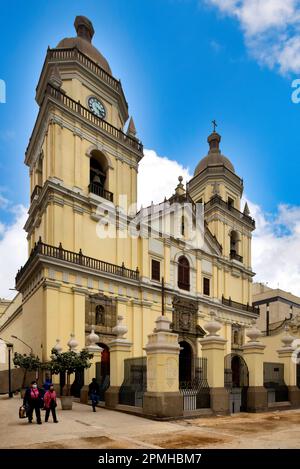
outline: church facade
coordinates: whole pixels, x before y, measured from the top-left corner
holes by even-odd
[[[235,353],[242,356],[246,329],[257,318],[258,309],[252,305],[251,237],[255,226],[247,205],[242,208],[243,181],[237,174],[230,160],[220,152],[221,136],[214,130],[208,138],[208,153],[197,165],[193,177],[184,188],[180,177],[178,184],[174,180],[174,194],[167,202],[169,207],[176,203],[177,215],[173,221],[177,225],[166,236],[158,226],[148,237],[149,226],[144,227],[146,218],[152,213],[153,206],[137,211],[137,183],[139,163],[143,157],[143,144],[138,140],[133,118],[129,119],[128,106],[121,83],[114,77],[107,61],[92,44],[94,30],[90,21],[83,16],[75,19],[76,37],[63,39],[55,48],[48,49],[37,87],[36,96],[39,111],[26,152],[25,163],[28,167],[30,179],[30,205],[25,226],[28,242],[28,261],[16,274],[17,309],[1,319],[1,336],[5,339],[16,332],[44,360],[48,359],[58,339],[64,348],[73,333],[80,349],[85,347],[93,325],[102,349],[102,373],[109,373],[110,342],[114,339],[118,315],[128,327],[127,339],[132,343],[130,358],[144,357],[148,335],[153,332],[156,318],[164,311],[171,322],[171,330],[178,334],[180,347],[179,381],[190,381],[195,377],[197,360],[203,355],[200,341],[205,335],[204,325],[213,310],[221,325],[220,335],[226,340],[224,357]],[[201,216],[201,244],[191,245],[184,213],[180,210],[187,205],[191,207],[192,221]],[[128,232],[129,225],[136,217],[135,237]],[[197,204],[202,208],[197,215]]]

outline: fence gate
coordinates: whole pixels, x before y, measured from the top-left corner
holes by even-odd
[[[289,400],[288,393],[288,388],[284,381],[284,364],[280,363],[274,363],[264,362],[264,386],[268,392],[268,403],[281,402]]]
[[[102,361],[96,363],[96,379],[100,389],[99,398],[100,401],[105,401],[105,391],[109,388],[110,384],[110,375],[106,373],[108,372],[103,368],[103,364]]]
[[[224,373],[224,383],[225,387],[229,390],[230,394],[230,412],[232,413],[245,412],[247,409],[247,393],[249,385],[249,374],[247,365],[243,357],[239,355],[235,354],[229,354],[225,356]]]
[[[193,375],[194,377],[187,381],[180,381],[179,384],[180,392],[183,396],[183,411],[191,411],[203,408],[210,408],[210,391],[207,380],[207,358],[196,358],[195,361],[195,366]],[[189,367],[191,367],[191,363],[189,363]]]
[[[119,395],[119,403],[126,405],[141,407],[143,406],[143,396],[146,391],[147,387],[147,366],[146,357],[139,357],[137,358],[131,358],[124,360],[124,380],[120,388]]]

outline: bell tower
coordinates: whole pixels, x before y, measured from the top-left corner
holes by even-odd
[[[220,149],[221,135],[214,130],[207,138],[209,146],[208,154],[197,165],[193,177],[188,184],[188,189],[192,199],[196,202],[204,204],[204,213],[206,225],[222,247],[222,256],[226,265],[225,270],[231,274],[227,280],[227,284],[233,287],[223,288],[229,298],[244,304],[251,303],[251,291],[249,285],[252,281],[251,256],[251,234],[255,227],[255,221],[251,218],[247,202],[241,212],[241,199],[243,192],[243,181],[236,173],[233,165],[229,159],[222,154]],[[244,283],[243,288],[238,287],[238,277],[243,277]],[[233,288],[235,283],[237,287]]]
[[[92,44],[94,29],[90,20],[82,16],[77,16],[74,24],[77,35],[61,40],[56,47],[48,50],[36,90],[36,100],[39,107],[39,112],[26,153],[25,163],[29,166],[30,178],[31,202],[26,227],[30,252],[40,237],[45,244],[56,246],[62,243],[64,248],[76,252],[81,248],[87,256],[104,258],[103,251],[107,252],[106,243],[98,239],[96,233],[96,225],[99,220],[97,206],[105,203],[108,211],[112,210],[126,199],[127,206],[135,205],[137,198],[137,176],[138,164],[143,156],[143,146],[136,136],[136,130],[132,117],[126,131],[122,130],[128,118],[128,106],[120,81],[114,77],[106,59]],[[109,250],[111,258],[107,261],[118,263],[117,246],[111,246]]]

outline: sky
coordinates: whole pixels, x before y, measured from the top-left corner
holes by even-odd
[[[0,296],[11,297],[15,272],[26,259],[26,244],[23,229],[29,202],[28,168],[24,164],[24,155],[38,110],[35,100],[35,90],[48,45],[54,48],[63,37],[75,35],[73,24],[76,15],[83,14],[92,20],[96,31],[93,42],[108,60],[115,77],[120,79],[140,138],[146,150],[140,169],[139,201],[144,203],[161,200],[166,195],[171,195],[180,173],[187,179],[191,176],[197,163],[207,152],[207,137],[212,129],[211,120],[216,119],[218,132],[222,135],[221,150],[233,163],[238,174],[244,179],[245,197],[257,222],[253,243],[253,267],[259,280],[300,294],[300,193],[299,189],[300,105],[292,102],[292,82],[300,77],[300,0],[54,0],[50,2],[1,0],[2,38],[0,45],[0,79],[6,83],[6,103],[0,103]],[[157,174],[157,164],[167,169]]]

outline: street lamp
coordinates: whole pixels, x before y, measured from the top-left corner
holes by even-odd
[[[31,353],[32,355],[33,353],[33,348],[26,343],[21,339],[18,337],[14,335],[11,335],[11,337],[20,341],[21,342],[30,349]]]
[[[12,398],[13,396],[12,388],[11,377],[11,353],[13,348],[13,344],[11,343],[6,343],[8,351],[8,369],[9,387],[9,398]]]
[[[9,398],[12,398],[13,396],[12,388],[11,375],[11,352],[13,348],[13,344],[4,340],[5,339],[0,339],[6,344],[8,351],[8,378]]]

